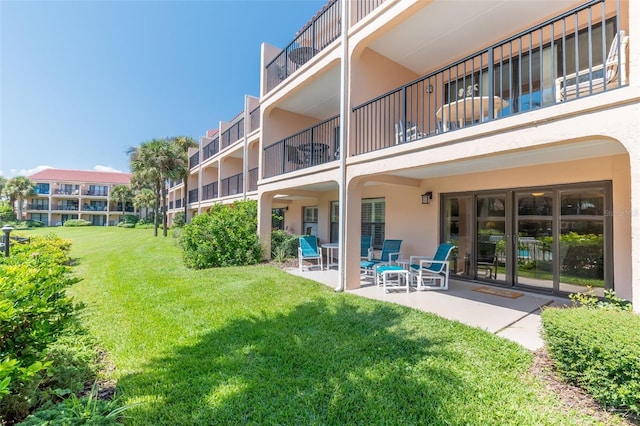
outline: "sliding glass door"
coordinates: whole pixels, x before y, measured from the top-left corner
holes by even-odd
[[[605,287],[612,286],[611,261],[612,246],[611,235],[611,215],[604,214],[611,209],[610,182],[601,183],[566,185],[550,187],[443,195],[442,200],[442,240],[456,245],[452,274],[461,278],[489,282],[506,286],[528,287],[556,292],[571,293],[585,290],[587,286],[593,288],[598,295],[603,295]]]

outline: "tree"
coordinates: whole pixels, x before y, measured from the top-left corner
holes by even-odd
[[[3,193],[10,201],[11,205],[17,204],[17,218],[18,222],[22,222],[22,209],[25,199],[28,197],[36,195],[35,188],[35,184],[29,179],[23,176],[20,176],[9,179],[3,187]]]
[[[143,186],[140,190],[136,191],[133,199],[133,203],[137,210],[139,211],[143,209],[148,209],[153,206],[156,199],[156,195],[152,189]]]
[[[178,145],[166,138],[164,139],[153,139],[143,143],[137,148],[132,148],[128,151],[130,156],[130,164],[133,175],[133,179],[137,184],[144,183],[152,183],[156,196],[156,202],[154,220],[154,235],[157,236],[158,222],[158,210],[162,211],[163,236],[167,237],[166,190],[166,182],[170,179],[176,179],[183,176],[187,167],[185,158],[186,154],[182,151]],[[161,209],[158,208],[160,203]]]
[[[196,148],[200,145],[192,138],[187,136],[175,136],[171,139],[173,143],[177,144],[184,153],[185,168],[185,172],[182,177],[183,184],[184,202],[184,219],[186,223],[188,216],[188,185],[189,165],[188,152],[189,148]]]
[[[7,182],[7,179],[2,176],[0,176],[0,199],[2,198],[3,194],[3,189]]]
[[[133,193],[130,187],[126,185],[121,184],[117,185],[111,189],[110,198],[115,201],[121,203],[123,216],[124,217],[125,210],[125,206],[127,202],[131,202],[133,198]]]

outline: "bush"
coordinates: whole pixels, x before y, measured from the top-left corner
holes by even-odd
[[[88,226],[93,225],[89,221],[82,219],[71,219],[64,222],[63,226],[67,227],[71,227]]]
[[[69,260],[67,253],[70,243],[52,235],[41,237],[33,237],[30,244],[15,244],[10,257],[0,259],[0,417],[6,419],[22,418],[36,401],[35,393],[43,374],[53,363],[45,358],[44,352],[48,345],[55,341],[69,321],[74,310],[72,301],[65,293],[65,289],[79,280],[71,276],[68,266]]]
[[[298,235],[288,233],[282,230],[273,230],[271,236],[271,248],[272,258],[277,261],[281,262],[288,259],[297,257],[297,252],[299,244],[299,239]]]
[[[186,222],[185,223],[185,218],[184,211],[178,211],[174,216],[172,223],[172,227],[176,227],[180,228],[184,226]]]
[[[608,305],[605,309],[583,306],[563,309],[549,308],[542,311],[543,336],[550,354],[560,375],[589,392],[595,399],[606,407],[610,407],[627,410],[640,415],[640,316]]]
[[[238,265],[247,265],[259,263],[262,257],[262,249],[257,233],[257,202],[251,201],[237,201],[230,205],[218,204],[213,206],[209,212],[194,217],[190,224],[184,226],[180,242],[183,250],[183,260],[188,267],[200,269],[205,268]]]

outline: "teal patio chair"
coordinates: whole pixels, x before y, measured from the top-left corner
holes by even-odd
[[[418,290],[428,289],[443,290],[448,290],[449,270],[450,270],[449,257],[455,246],[451,244],[443,243],[439,245],[434,256],[430,257],[424,256],[410,256],[410,271],[412,276],[412,280],[416,280]]]
[[[361,260],[371,260],[373,255],[372,242],[371,236],[367,235],[362,235],[361,238],[361,255],[360,253]]]
[[[299,269],[302,273],[303,269],[303,261],[316,260],[316,265],[314,266],[319,266],[321,271],[323,268],[323,262],[321,250],[318,244],[317,237],[314,235],[299,236],[299,246],[298,251],[299,265]]]
[[[399,258],[402,240],[393,240],[389,239],[384,241],[381,254],[379,258],[373,258],[366,260],[361,260],[361,274],[373,278],[375,277],[374,268],[383,264],[390,264]]]

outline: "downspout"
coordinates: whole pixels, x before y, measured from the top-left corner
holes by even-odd
[[[347,152],[346,145],[348,134],[348,119],[349,115],[348,106],[348,71],[349,67],[348,30],[349,23],[348,6],[350,0],[342,0],[341,9],[342,22],[341,29],[341,39],[342,55],[340,75],[340,133],[339,148],[340,156],[338,186],[339,184],[339,242],[338,255],[339,259],[338,264],[338,285],[335,289],[336,292],[343,292],[346,286],[346,249],[345,251],[346,241],[346,160]]]

